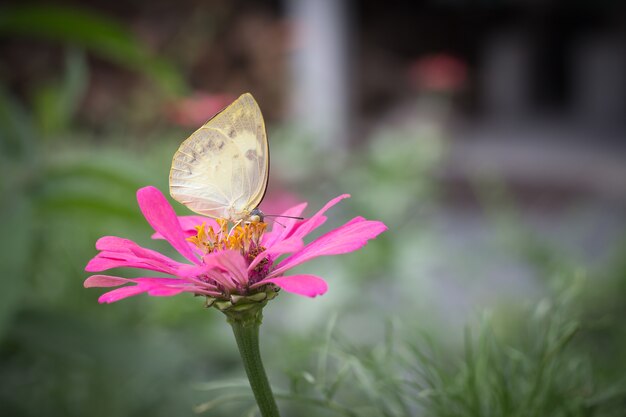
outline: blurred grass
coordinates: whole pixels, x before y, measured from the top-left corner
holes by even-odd
[[[589,330],[578,318],[584,283],[579,281],[562,292],[523,309],[517,322],[507,322],[508,328],[503,332],[495,321],[498,311],[483,315],[476,324],[466,327],[462,349],[446,347],[429,333],[415,333],[400,320],[388,323],[383,342],[372,345],[356,345],[340,333],[332,319],[324,334],[318,331],[314,348],[317,358],[309,365],[290,370],[288,391],[277,390],[277,395],[288,415],[366,417],[404,417],[421,415],[442,417],[521,416],[622,416],[626,405],[626,381],[623,377],[603,382],[599,377],[604,373],[580,342],[589,336]],[[198,389],[206,392],[212,399],[197,407],[196,411],[202,413],[211,411],[225,403],[237,404],[229,412],[233,415],[251,416],[255,413],[245,410],[241,400],[252,398],[245,380],[227,380],[198,385]]]

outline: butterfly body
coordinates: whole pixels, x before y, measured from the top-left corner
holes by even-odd
[[[183,142],[174,156],[170,173],[170,195],[196,213],[216,218],[223,218],[233,222],[256,220],[264,218],[258,207],[266,192],[269,172],[269,148],[264,121],[257,103],[250,94],[246,93],[215,116]]]

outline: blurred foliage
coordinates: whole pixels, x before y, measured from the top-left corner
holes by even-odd
[[[70,126],[86,91],[88,80],[88,71],[83,53],[77,50],[68,50],[65,57],[65,70],[63,79],[59,82],[48,83],[35,89],[33,100],[33,112],[39,132],[46,137],[61,133]]]
[[[415,294],[400,291],[391,306],[379,297],[382,275],[386,293],[404,284],[406,248],[417,253],[423,244],[438,248],[427,225],[439,206],[434,173],[446,148],[435,132],[388,131],[341,163],[329,159],[324,168],[297,164],[306,154],[297,147],[290,149],[279,133],[272,140],[282,158],[274,158],[278,171],[287,171],[280,161],[298,165],[303,172],[295,184],[320,201],[341,191],[357,190],[355,197],[335,212],[340,219],[357,213],[385,219],[392,231],[367,248],[368,256],[318,263],[316,269],[327,272],[331,282],[330,305],[314,308],[322,321],[330,319],[328,310],[340,308],[339,317],[357,313],[367,322],[381,324],[384,316],[398,317],[381,338],[385,343],[358,344],[350,330],[330,324],[324,334],[290,334],[290,326],[300,322],[295,307],[289,324],[282,330],[268,323],[267,367],[280,363],[287,374],[276,393],[288,415],[331,416],[432,416],[526,415],[524,409],[535,415],[617,416],[624,405],[624,389],[619,369],[623,369],[624,328],[615,322],[622,312],[624,265],[620,247],[611,262],[593,273],[605,276],[588,292],[589,281],[572,280],[582,270],[577,262],[523,228],[512,200],[499,184],[482,185],[483,201],[508,250],[518,254],[545,280],[547,297],[532,308],[501,307],[478,328],[478,339],[469,328],[461,351],[431,329],[420,333],[402,317],[420,317],[422,306],[407,301]],[[135,189],[150,183],[165,189],[169,159],[177,143],[152,141],[149,152],[137,146],[79,144],[75,138],[62,144],[40,141],[33,116],[5,93],[2,100],[3,192],[13,198],[3,200],[2,276],[14,278],[1,294],[2,342],[0,346],[0,381],[0,405],[15,416],[46,415],[163,415],[201,413],[209,415],[255,415],[256,409],[245,380],[231,378],[242,375],[230,333],[218,315],[201,311],[201,302],[185,297],[152,300],[142,296],[113,306],[97,306],[95,293],[82,289],[83,265],[95,252],[92,245],[100,235],[117,234],[168,252],[161,242],[148,242],[148,228],[135,205]],[[290,309],[288,296],[280,298],[269,311]],[[403,195],[391,206],[385,185]],[[616,354],[610,358],[589,352],[601,352],[606,343]],[[298,308],[321,302],[296,299]],[[281,381],[274,369],[272,380]]]
[[[117,234],[146,241],[145,224],[134,201],[135,190],[163,175],[150,159],[141,160],[137,154],[109,146],[100,149],[91,142],[82,140],[74,125],[74,115],[84,97],[89,76],[82,48],[136,70],[148,72],[164,85],[169,85],[178,74],[150,57],[128,32],[107,19],[88,13],[43,6],[4,11],[0,19],[0,36],[12,35],[37,36],[67,43],[65,69],[59,80],[34,87],[31,104],[25,105],[0,86],[0,190],[4,196],[0,202],[0,265],[3,281],[0,299],[0,409],[9,415],[168,415],[184,413],[189,410],[185,386],[177,382],[193,377],[193,367],[186,365],[204,355],[202,342],[190,349],[164,330],[184,319],[189,303],[180,306],[140,304],[109,314],[97,306],[94,297],[85,297],[81,284],[85,277],[84,264],[95,252],[93,244],[100,235]],[[147,320],[143,312],[152,308],[159,326]],[[182,337],[191,330],[185,323],[174,330]],[[202,327],[210,327],[212,321],[202,320]],[[73,127],[72,138],[66,136]]]
[[[55,5],[30,5],[12,8],[5,8],[0,15],[0,36],[16,36],[37,38],[47,41],[56,41],[68,46],[77,47],[110,61],[122,67],[141,72],[149,76],[169,94],[185,92],[186,85],[178,71],[168,62],[149,52],[148,48],[137,39],[127,28],[113,20],[94,12]]]
[[[441,319],[442,300],[424,283],[426,274],[439,278],[442,266],[456,265],[455,272],[471,285],[484,285],[466,260],[448,252],[435,226],[445,209],[437,174],[446,155],[445,134],[434,126],[383,127],[348,153],[320,151],[313,138],[294,126],[276,126],[270,131],[272,150],[272,186],[279,191],[298,190],[313,210],[339,193],[350,192],[354,197],[333,209],[331,226],[356,215],[383,220],[391,229],[366,247],[366,253],[316,261],[315,273],[327,277],[331,288],[327,296],[311,301],[284,294],[267,308],[262,348],[285,415],[330,416],[619,416],[626,407],[626,329],[622,322],[626,289],[626,240],[622,240],[599,265],[588,265],[527,227],[512,196],[497,179],[475,179],[475,190],[500,252],[471,257],[474,264],[487,265],[504,253],[516,258],[536,278],[541,296],[505,300],[477,323],[462,316],[467,337]],[[0,36],[28,36],[62,43],[65,61],[62,75],[34,86],[27,105],[0,85],[0,263],[3,285],[0,295],[0,411],[10,416],[89,416],[256,415],[255,407],[228,327],[217,313],[202,311],[202,300],[184,296],[165,298],[138,297],[110,306],[97,305],[98,290],[84,290],[84,265],[95,253],[94,242],[102,235],[119,235],[176,257],[164,242],[149,240],[150,231],[135,202],[136,189],[151,184],[166,190],[170,159],[184,132],[158,130],[131,141],[123,136],[97,137],[76,125],[75,119],[91,78],[86,53],[150,76],[167,92],[184,91],[184,83],[173,66],[149,52],[127,29],[97,14],[51,6],[5,9],[0,17]],[[119,274],[130,277],[138,271],[123,270]],[[450,314],[466,314],[460,307]]]

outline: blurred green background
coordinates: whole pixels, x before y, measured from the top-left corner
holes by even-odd
[[[230,330],[220,312],[203,309],[202,299],[182,295],[170,298],[135,297],[110,305],[98,305],[99,290],[84,290],[84,266],[95,253],[94,242],[102,235],[121,236],[176,257],[166,243],[149,239],[152,231],[136,207],[135,190],[148,184],[166,190],[172,154],[191,132],[245,90],[254,93],[266,117],[272,155],[270,189],[261,209],[273,214],[296,202],[309,201],[309,213],[344,191],[353,197],[333,210],[329,228],[358,215],[386,222],[389,230],[356,254],[317,260],[301,269],[327,278],[330,292],[314,301],[283,293],[266,308],[261,349],[284,416],[626,416],[626,230],[623,101],[626,96],[622,56],[623,7],[609,4],[572,6],[565,2],[533,7],[505,1],[476,6],[469,2],[429,1],[392,10],[374,1],[167,1],[114,4],[92,0],[4,7],[0,13],[0,253],[0,416],[255,416],[254,405]],[[130,277],[137,271],[115,271]]]

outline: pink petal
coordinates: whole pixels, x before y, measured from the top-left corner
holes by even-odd
[[[131,254],[139,258],[154,261],[168,265],[177,266],[182,265],[182,264],[156,251],[139,246],[138,244],[130,240],[112,236],[103,236],[96,243],[96,249],[105,252],[124,253]]]
[[[89,261],[85,269],[88,272],[98,272],[114,268],[125,267],[150,270],[160,272],[174,274],[173,269],[163,265],[159,265],[144,258],[140,258],[127,254],[117,254],[107,252],[97,254],[94,258]]]
[[[156,287],[149,290],[148,293],[151,296],[171,296],[179,294],[185,291],[185,289],[184,288],[162,287]]]
[[[276,276],[291,268],[317,257],[327,255],[336,255],[351,252],[361,248],[367,243],[367,241],[374,238],[387,229],[383,223],[378,221],[368,221],[361,217],[357,217],[340,227],[318,238],[306,246],[300,251],[282,261],[270,276]]]
[[[122,285],[127,283],[130,281],[127,279],[113,276],[101,275],[94,275],[87,278],[84,283],[84,288],[101,287],[114,287]]]
[[[299,250],[303,248],[304,244],[301,238],[296,237],[280,241],[257,255],[253,261],[250,264],[247,269],[248,272],[252,271],[263,259],[270,255],[278,256],[282,255],[286,253],[292,253]]]
[[[219,230],[219,227],[214,219],[208,217],[192,215],[193,216],[178,216],[179,223],[186,237],[196,236],[197,233],[196,226],[200,226],[204,223],[215,230]],[[161,233],[156,232],[150,237],[153,239],[165,239]]]
[[[87,278],[84,283],[85,288],[102,287],[114,287],[129,283],[133,283],[140,284],[144,286],[174,286],[182,288],[190,288],[194,286],[182,279],[176,278],[153,277],[123,278],[115,276],[103,275],[94,275]]]
[[[88,272],[101,272],[110,269],[123,267],[143,269],[167,273],[173,273],[161,267],[146,262],[142,259],[125,257],[123,259],[115,258],[110,258],[99,254],[89,261],[85,269]]]
[[[291,231],[298,221],[297,219],[285,218],[280,218],[280,224],[274,221],[271,231],[264,234],[262,240],[262,245],[269,249],[272,245],[288,236]],[[308,204],[306,202],[290,208],[281,214],[283,216],[300,217]]]
[[[224,252],[216,252],[203,256],[203,265],[200,266],[184,265],[177,271],[177,276],[187,279],[199,284],[197,277],[204,276],[214,280],[228,290],[232,290],[236,288],[239,281],[234,278],[227,267],[223,266],[223,264],[228,262],[221,262],[220,259],[223,256],[237,256],[241,258],[240,252],[232,251],[228,251]],[[208,286],[211,284],[202,281],[202,286]],[[227,252],[235,252],[235,254],[228,253],[225,255],[223,254]]]
[[[217,227],[217,222],[213,219],[208,217],[193,215],[189,216],[178,216],[179,223],[183,231],[191,233],[196,234],[196,226],[200,226],[204,223],[212,227],[214,226]]]
[[[321,225],[326,221],[326,217],[322,215],[332,207],[342,200],[351,196],[348,194],[344,194],[335,198],[330,201],[320,210],[310,218],[306,220],[295,225],[295,226],[289,236],[295,236],[303,238]]]
[[[297,294],[309,297],[313,297],[324,294],[328,288],[327,283],[322,278],[312,275],[295,275],[291,276],[285,276],[265,279],[255,284],[253,287],[257,287],[268,283],[272,283],[278,286],[288,292]]]
[[[242,285],[246,285],[248,283],[247,264],[240,252],[233,250],[227,250],[225,251],[217,252],[213,258],[215,262],[226,271],[228,272],[235,281]]]
[[[199,264],[199,262],[185,238],[185,234],[173,209],[161,192],[155,187],[150,186],[139,189],[137,193],[137,197],[140,208],[145,218],[155,231],[161,234],[176,250],[193,263]]]
[[[136,295],[146,292],[151,288],[138,285],[134,286],[128,286],[116,289],[108,292],[100,296],[98,300],[99,303],[111,303]]]
[[[152,270],[169,274],[176,275],[178,270],[184,265],[155,251],[144,248],[129,240],[111,236],[101,237],[97,242],[95,247],[102,251],[88,263],[85,270],[89,272],[97,272],[113,268],[122,267],[128,267]]]
[[[85,283],[86,287],[102,286],[103,287],[120,285],[131,282],[137,284],[116,289],[103,294],[99,299],[99,303],[110,303],[132,296],[146,292],[152,296],[171,296],[186,292],[210,295],[220,295],[215,291],[211,291],[209,286],[198,286],[192,285],[185,281],[180,279],[154,277],[127,279],[111,276],[97,275],[88,278]]]

